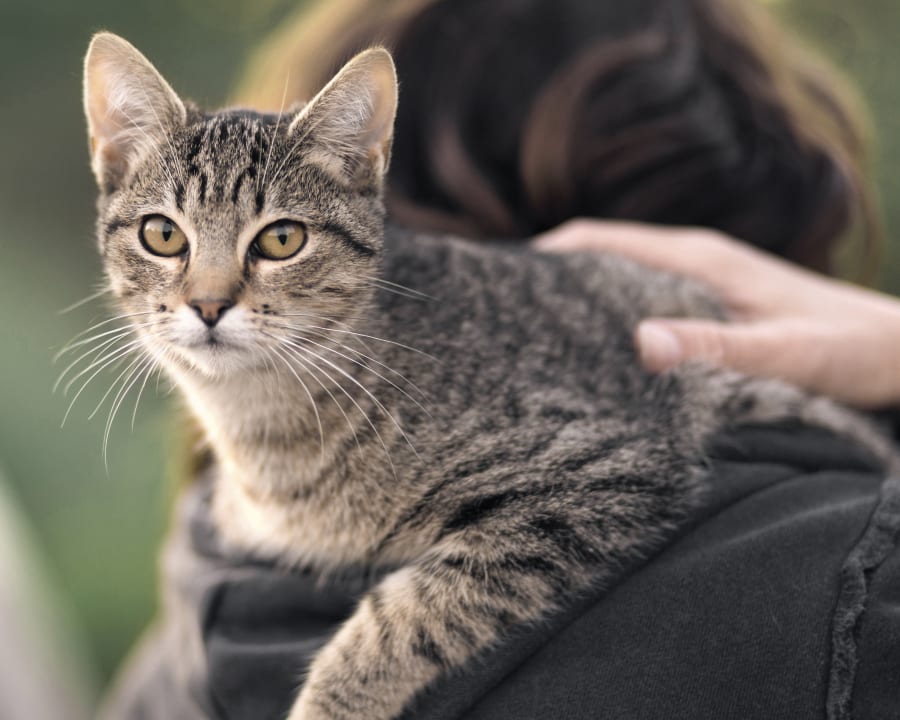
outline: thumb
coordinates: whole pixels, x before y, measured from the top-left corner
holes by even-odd
[[[751,375],[782,376],[784,368],[777,367],[784,355],[783,350],[786,339],[760,325],[728,325],[712,321],[698,320],[667,320],[651,319],[640,323],[635,333],[635,340],[641,361],[645,368],[652,372],[660,372],[691,360],[701,360],[718,367],[725,367]]]

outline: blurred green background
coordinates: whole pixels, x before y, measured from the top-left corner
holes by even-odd
[[[130,431],[133,398],[124,404],[112,432],[107,473],[101,453],[106,408],[90,422],[87,417],[115,376],[101,374],[79,400],[64,430],[59,427],[68,402],[50,387],[65,362],[54,367],[50,359],[68,338],[105,316],[102,303],[95,301],[62,316],[58,311],[90,293],[101,277],[93,239],[94,184],[89,172],[80,97],[81,61],[91,33],[106,28],[126,36],[149,55],[177,90],[205,105],[222,104],[253,47],[299,3],[280,0],[27,0],[0,0],[0,321],[0,467],[11,481],[11,490],[32,525],[63,602],[80,633],[79,643],[100,687],[154,612],[156,555],[172,493],[166,474],[177,443],[167,406],[176,399],[156,397],[152,382]],[[870,106],[878,134],[877,181],[884,203],[890,239],[900,224],[900,82],[895,69],[900,63],[900,0],[772,0],[779,13],[849,74]],[[882,260],[880,285],[889,292],[900,293],[900,245],[889,244]]]

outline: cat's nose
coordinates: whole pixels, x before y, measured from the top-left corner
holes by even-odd
[[[190,307],[194,309],[206,325],[211,328],[215,326],[227,310],[233,306],[235,302],[225,299],[210,300],[205,298],[201,300],[193,300],[189,302]]]

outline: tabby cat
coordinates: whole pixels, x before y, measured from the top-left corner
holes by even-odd
[[[386,226],[381,190],[390,152],[398,89],[390,53],[376,47],[353,58],[309,104],[274,115],[234,109],[208,114],[182,101],[149,62],[125,40],[107,33],[96,35],[86,57],[85,100],[94,173],[100,188],[98,235],[106,276],[119,306],[134,325],[146,362],[164,365],[204,429],[215,459],[214,521],[223,540],[236,550],[325,573],[356,566],[387,573],[318,656],[291,709],[290,720],[395,718],[434,679],[466,663],[517,627],[535,622],[589,590],[612,583],[624,564],[652,553],[670,539],[704,492],[704,441],[734,424],[797,419],[853,435],[887,460],[887,446],[861,421],[823,400],[808,398],[788,387],[692,366],[655,378],[640,370],[632,345],[632,329],[647,315],[717,316],[716,302],[690,284],[611,257],[543,255],[442,237],[424,237]]]

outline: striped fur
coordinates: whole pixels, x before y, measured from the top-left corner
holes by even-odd
[[[222,536],[236,548],[325,573],[350,566],[389,571],[316,660],[290,715],[290,720],[395,718],[434,679],[467,663],[516,627],[533,623],[585,592],[612,583],[625,564],[650,555],[671,539],[704,492],[704,442],[714,433],[743,422],[803,421],[852,435],[890,463],[890,447],[858,417],[781,385],[690,366],[658,378],[640,370],[630,340],[635,324],[645,315],[717,316],[717,304],[696,287],[609,256],[547,256],[385,229],[380,185],[389,154],[395,90],[385,51],[363,54],[308,106],[276,116],[236,110],[205,115],[187,105],[182,121],[171,94],[147,61],[123,41],[103,34],[88,57],[88,94],[116,82],[98,58],[125,56],[134,83],[148,83],[141,94],[160,104],[157,122],[135,96],[125,102],[147,133],[140,142],[111,135],[93,143],[101,193],[98,229],[107,275],[123,312],[132,313],[146,353],[165,365],[205,429],[216,463],[215,519]],[[263,261],[247,250],[259,229],[280,218],[303,220],[309,244],[286,262]],[[170,216],[190,238],[185,257],[152,257],[136,239],[141,219],[150,213]],[[234,303],[213,330],[206,327],[187,305],[199,292]],[[94,96],[87,104],[92,134],[103,130],[90,108],[106,106]]]

